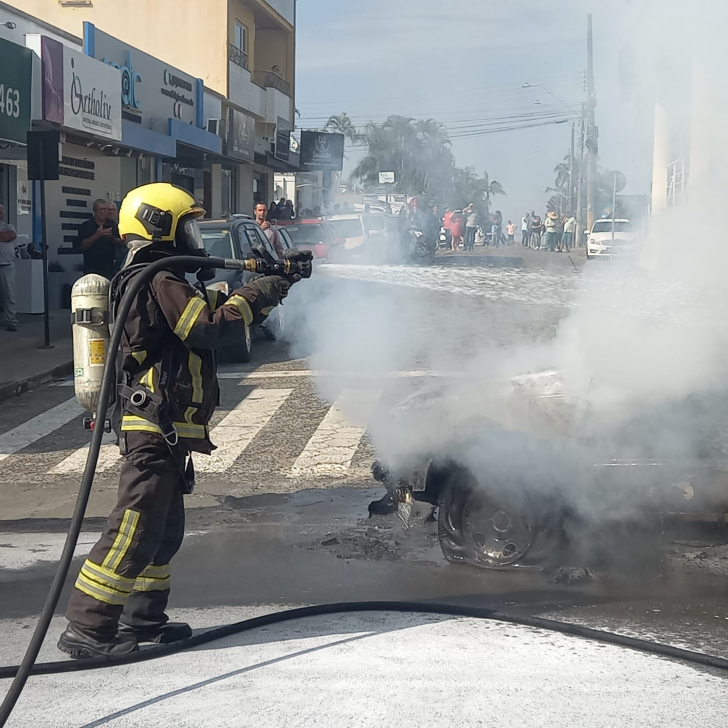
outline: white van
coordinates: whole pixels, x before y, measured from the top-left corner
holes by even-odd
[[[388,261],[391,245],[389,227],[387,223],[387,215],[383,213],[370,212],[362,213],[337,214],[327,218],[337,237],[344,239],[344,251],[346,262],[382,263]]]

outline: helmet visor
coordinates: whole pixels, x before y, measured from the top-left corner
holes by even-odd
[[[205,250],[204,244],[198,224],[195,218],[189,217],[181,223],[183,243],[184,247],[193,255],[205,255]]]

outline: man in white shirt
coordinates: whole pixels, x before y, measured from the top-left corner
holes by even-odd
[[[567,252],[573,247],[577,224],[576,220],[573,213],[570,213],[564,224],[564,230],[562,240],[562,244]]]
[[[523,246],[528,246],[529,244],[530,233],[531,219],[531,215],[527,212],[523,217],[521,223],[522,240],[521,241]]]
[[[267,219],[268,209],[264,202],[259,202],[255,205],[254,212],[255,220],[265,233],[279,258],[283,258],[284,250],[277,230]]]
[[[15,297],[15,242],[17,235],[14,227],[4,221],[4,207],[0,204],[0,295],[2,299],[4,318],[7,331],[12,332],[17,332],[17,323]]]

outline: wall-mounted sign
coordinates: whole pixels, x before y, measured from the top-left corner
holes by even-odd
[[[341,171],[343,167],[344,141],[344,135],[340,134],[309,131],[302,131],[301,137],[300,168],[306,171]]]
[[[237,159],[252,162],[254,161],[255,148],[255,119],[252,117],[230,107],[229,112],[227,151],[228,155]]]
[[[167,119],[174,118],[186,123],[201,125],[201,111],[202,81],[191,76],[138,49],[133,47],[98,29],[88,21],[84,25],[84,43],[87,54],[121,71],[121,97],[125,114],[134,118],[147,128],[154,128],[158,131],[166,130]]]
[[[32,67],[33,52],[29,49],[4,39],[0,38],[0,139],[26,143],[26,134],[30,128],[31,102]]]
[[[119,71],[63,45],[58,41],[43,35],[41,39],[41,55],[43,63],[43,118],[48,121],[111,140],[122,140],[121,94],[121,75]]]
[[[288,162],[290,157],[291,129],[290,121],[281,117],[277,117],[275,145],[275,158],[281,161]]]

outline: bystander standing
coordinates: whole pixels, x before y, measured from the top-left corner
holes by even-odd
[[[564,230],[562,242],[564,248],[567,252],[574,246],[577,223],[576,219],[573,213],[569,213],[564,224]]]
[[[256,222],[264,232],[275,251],[278,258],[283,258],[284,251],[278,231],[267,219],[268,209],[264,202],[260,202],[255,205],[254,212]]]
[[[15,242],[17,235],[14,226],[4,221],[4,206],[0,204],[0,296],[3,307],[4,323],[7,331],[16,333],[18,323],[16,313],[15,290]]]
[[[78,229],[76,249],[83,254],[83,274],[95,273],[111,280],[115,274],[117,267],[117,249],[125,249],[126,245],[120,238],[118,227],[114,221],[109,218],[109,203],[102,199],[97,199],[93,204],[93,217],[82,223]]]

